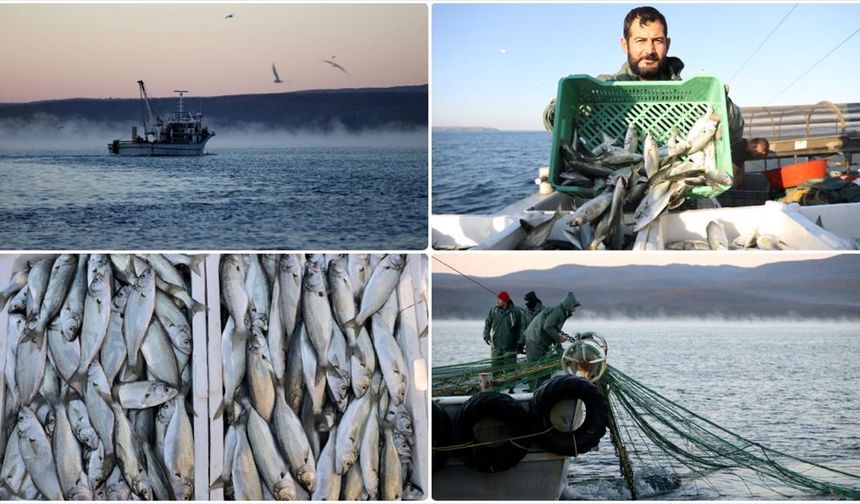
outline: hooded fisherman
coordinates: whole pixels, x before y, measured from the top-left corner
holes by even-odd
[[[580,304],[573,293],[569,292],[565,298],[558,305],[545,309],[537,314],[526,329],[525,334],[527,360],[531,362],[540,360],[552,351],[559,347],[564,339],[561,330],[568,317],[572,315]]]
[[[516,364],[516,350],[522,342],[522,314],[519,308],[514,305],[507,291],[502,291],[497,295],[496,306],[491,309],[486,319],[483,333],[484,341],[492,347],[491,354],[493,366]]]
[[[522,319],[522,333],[517,349],[518,354],[525,354],[525,333],[531,321],[545,308],[541,301],[536,295],[534,291],[529,291],[524,297],[524,308],[521,309]]]

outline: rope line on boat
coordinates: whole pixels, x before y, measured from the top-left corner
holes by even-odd
[[[471,442],[453,445],[432,447],[432,451],[439,451],[443,452],[450,451],[455,451],[470,448],[493,445],[505,442],[510,442],[520,448],[528,450],[528,448],[518,444],[514,441],[545,435],[554,429],[551,427],[543,431],[507,438],[498,439],[482,442]]]

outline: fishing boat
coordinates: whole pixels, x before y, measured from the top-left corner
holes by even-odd
[[[788,188],[816,178],[852,180],[857,178],[857,155],[860,151],[860,104],[838,104],[820,102],[814,105],[775,107],[749,107],[741,110],[746,121],[744,136],[750,138],[761,137],[769,139],[771,151],[766,159],[750,163],[755,171],[746,170],[743,190],[730,190],[718,196],[691,200],[675,211],[666,212],[635,234],[633,212],[624,212],[621,223],[627,234],[636,237],[628,241],[628,248],[635,250],[657,250],[671,248],[670,244],[687,241],[706,241],[706,228],[709,222],[718,221],[724,226],[729,243],[741,236],[759,231],[777,235],[787,249],[814,250],[852,250],[860,247],[860,203],[842,203],[802,205],[805,201],[784,203],[777,200]],[[589,199],[558,189],[550,179],[550,167],[538,169],[536,192],[492,214],[435,214],[431,216],[432,246],[436,249],[506,250],[532,248],[585,249],[584,245],[570,242],[568,222],[575,210]],[[785,176],[793,170],[809,170],[810,166],[818,167],[819,173],[805,172],[805,177],[790,183]]]
[[[433,498],[437,500],[558,500],[565,490],[573,458],[596,449],[607,428],[605,403],[595,384],[607,370],[606,341],[594,332],[568,338],[571,342],[560,360],[554,355],[535,363],[484,367],[485,373],[478,373],[478,394],[443,395],[452,390],[468,390],[469,374],[479,371],[483,367],[474,363],[434,369],[433,428]],[[523,379],[544,379],[555,375],[533,392]]]
[[[606,342],[593,332],[568,339],[573,342],[562,355],[552,354],[537,362],[493,366],[488,361],[433,367],[433,499],[438,500],[551,500],[570,497],[569,477],[581,457],[590,457],[598,446],[615,455],[621,479],[613,478],[608,486],[595,486],[593,497],[606,494],[600,489],[609,490],[614,500],[633,499],[670,495],[685,486],[684,478],[698,478],[715,471],[724,471],[750,484],[787,498],[789,490],[839,498],[860,499],[860,475],[770,448],[699,415],[606,363]],[[533,391],[523,391],[516,382],[546,380]],[[490,372],[470,377],[470,372],[482,370]],[[676,471],[685,467],[686,476]]]
[[[211,137],[215,136],[215,132],[202,125],[202,113],[193,114],[185,109],[183,103],[183,95],[188,92],[184,90],[174,90],[178,95],[178,107],[166,121],[153,113],[144,83],[141,79],[138,83],[144,111],[143,118],[143,136],[139,136],[137,126],[132,127],[130,140],[124,140],[116,139],[108,145],[109,152],[114,155],[127,156],[199,156],[205,154],[205,145]]]

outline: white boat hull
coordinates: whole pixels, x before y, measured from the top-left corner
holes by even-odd
[[[205,154],[205,149],[206,141],[198,144],[167,144],[161,143],[139,142],[121,141],[117,144],[110,144],[109,147],[111,153],[121,156],[200,156]]]
[[[570,458],[544,451],[531,451],[515,466],[505,471],[494,473],[481,472],[465,465],[460,459],[453,457],[448,460],[445,465],[432,475],[432,498],[436,500],[491,500],[496,501],[519,500],[559,500],[567,484],[567,478],[570,468]],[[454,418],[459,407],[468,400],[469,396],[434,397],[433,401],[444,409],[450,418]],[[509,394],[528,409],[532,396],[532,392]]]

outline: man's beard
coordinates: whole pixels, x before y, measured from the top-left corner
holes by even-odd
[[[665,58],[661,61],[659,61],[658,65],[652,69],[640,68],[639,63],[646,60],[653,61],[657,59],[657,54],[651,54],[637,60],[628,54],[628,63],[632,73],[643,79],[650,79],[659,76],[665,64]]]

